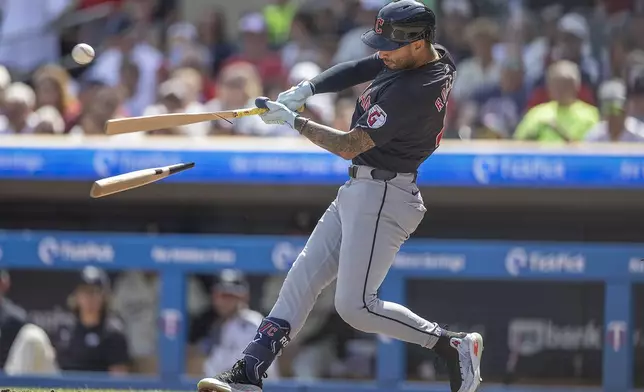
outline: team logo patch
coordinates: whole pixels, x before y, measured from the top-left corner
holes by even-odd
[[[385,111],[376,104],[370,108],[368,114],[367,119],[367,123],[370,128],[376,129],[382,127],[386,123],[387,115]]]
[[[384,20],[381,18],[377,18],[375,24],[374,29],[375,33],[379,35],[382,34],[382,27],[384,24]]]

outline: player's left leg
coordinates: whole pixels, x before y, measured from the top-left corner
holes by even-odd
[[[425,214],[425,209],[415,184],[398,177],[387,183],[369,179],[354,179],[346,188],[340,210],[342,224],[343,240],[341,244],[335,303],[338,312],[348,324],[364,332],[379,333],[432,349],[447,362],[450,373],[450,384],[453,392],[475,392],[480,382],[480,359],[482,351],[482,337],[477,333],[456,333],[442,329],[435,323],[423,319],[405,307],[395,303],[383,301],[377,297],[377,292],[394,260],[399,248],[416,229]]]

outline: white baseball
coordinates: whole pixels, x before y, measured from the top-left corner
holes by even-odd
[[[95,52],[93,48],[89,45],[84,43],[80,43],[75,46],[72,50],[72,56],[76,63],[83,65],[89,64],[93,60],[95,56]]]

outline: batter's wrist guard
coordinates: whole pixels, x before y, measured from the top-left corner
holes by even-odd
[[[268,317],[263,320],[254,339],[246,348],[243,352],[246,365],[246,375],[251,382],[259,382],[274,360],[276,356],[280,355],[283,348],[287,346],[290,341],[290,324],[284,320]]]

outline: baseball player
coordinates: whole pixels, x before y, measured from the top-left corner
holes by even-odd
[[[265,372],[278,354],[300,330],[322,289],[336,279],[335,307],[340,316],[350,325],[365,332],[382,334],[431,349],[447,363],[452,392],[475,392],[480,384],[480,366],[483,344],[481,334],[452,332],[420,317],[401,305],[380,300],[376,294],[400,247],[417,228],[426,211],[416,180],[418,168],[440,144],[447,101],[456,74],[454,62],[446,49],[434,43],[436,15],[428,7],[414,0],[400,0],[385,5],[379,12],[373,28],[362,36],[364,43],[379,51],[374,55],[361,60],[339,64],[280,94],[276,101],[257,101],[271,110],[261,116],[266,123],[288,124],[317,145],[343,158],[353,160],[349,170],[349,178],[319,221],[311,236],[289,272],[272,311],[262,322],[253,341],[244,349],[244,356],[231,370],[199,381],[199,392],[261,391]],[[340,91],[372,80],[357,101],[350,131],[340,131],[299,116],[297,111],[311,95]]]

